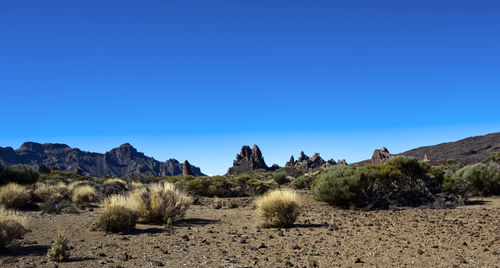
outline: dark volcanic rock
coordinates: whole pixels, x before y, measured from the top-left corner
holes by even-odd
[[[227,174],[232,175],[243,173],[247,173],[258,169],[271,170],[266,164],[263,157],[261,152],[258,146],[255,144],[251,150],[249,146],[243,146],[240,153],[241,154],[237,154],[236,158],[233,162],[233,167],[229,168]]]
[[[182,166],[182,176],[186,177],[187,176],[195,176],[194,172],[192,170],[190,163],[189,164],[188,160],[185,160],[183,165]]]
[[[391,155],[386,147],[381,148],[383,149],[376,149],[373,154],[371,159],[371,163],[374,164],[381,165],[385,163],[391,156]]]
[[[155,176],[169,176],[182,174],[182,165],[176,159],[171,159],[164,162],[158,161],[139,152],[128,143],[122,145],[109,151],[104,154],[81,151],[79,148],[72,148],[64,144],[42,144],[31,142],[26,142],[20,148],[14,151],[11,147],[0,147],[0,162],[6,166],[17,164],[31,165],[36,170],[40,168],[45,172],[47,168],[51,170],[56,170],[69,171],[90,176],[103,177],[107,176],[120,177],[125,177],[131,174],[138,173],[147,174]],[[192,166],[192,170],[195,175],[199,176],[203,175],[199,168]]]
[[[332,159],[328,161],[328,162],[321,158],[319,154],[320,153],[316,153],[311,157],[307,156],[303,151],[300,154],[299,158],[296,162],[294,160],[293,154],[290,158],[289,162],[286,163],[286,166],[294,166],[301,167],[302,171],[307,173],[308,172],[312,172],[320,168],[328,167],[329,166],[336,165],[337,163]]]
[[[285,163],[285,167],[294,166],[295,164],[294,156],[292,155],[291,154],[289,161]]]

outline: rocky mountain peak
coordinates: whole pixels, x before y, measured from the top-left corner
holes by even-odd
[[[259,147],[256,145],[254,145],[251,150],[250,147],[246,145],[242,147],[240,154],[238,154],[233,162],[233,167],[229,168],[227,174],[233,175],[235,174],[246,173],[250,172],[254,170],[261,169],[270,170],[266,164],[263,157],[262,158],[262,153]]]

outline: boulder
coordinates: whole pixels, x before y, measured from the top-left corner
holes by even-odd
[[[391,156],[391,155],[386,147],[381,148],[383,149],[376,149],[373,154],[371,159],[371,163],[374,164],[381,165],[385,163]]]

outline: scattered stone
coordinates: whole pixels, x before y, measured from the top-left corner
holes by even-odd
[[[267,247],[263,242],[257,247],[259,249],[263,248],[267,248]]]

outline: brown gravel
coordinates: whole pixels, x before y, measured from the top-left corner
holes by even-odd
[[[384,267],[391,266],[434,267],[500,267],[500,197],[482,199],[478,204],[450,209],[416,209],[373,211],[341,210],[313,200],[308,194],[304,194],[302,213],[295,227],[288,229],[262,229],[257,227],[251,198],[218,199],[226,205],[219,209],[212,205],[213,199],[203,198],[200,205],[194,205],[189,209],[185,220],[176,223],[172,231],[161,225],[138,225],[136,233],[124,235],[90,231],[92,223],[96,220],[99,210],[82,212],[77,214],[44,215],[35,211],[25,212],[29,219],[29,227],[32,231],[18,245],[0,253],[0,267],[54,267],[54,263],[46,261],[46,253],[53,237],[60,232],[67,236],[71,249],[69,262],[58,263],[59,267],[152,267],[156,266],[175,267],[331,267],[335,266],[350,267]],[[227,209],[229,203],[238,204],[238,208]]]

